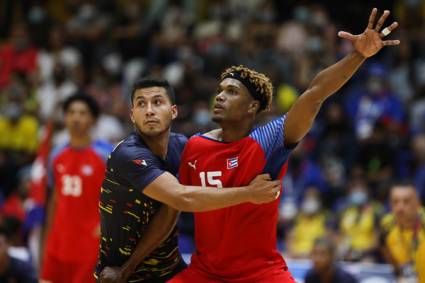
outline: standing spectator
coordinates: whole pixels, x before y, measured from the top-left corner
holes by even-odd
[[[98,208],[100,189],[104,177],[106,156],[112,149],[110,145],[100,141],[95,141],[91,139],[90,131],[99,113],[98,107],[94,99],[89,96],[81,94],[77,94],[68,98],[63,105],[65,124],[70,136],[70,143],[57,148],[53,151],[48,168],[49,185],[52,189],[48,208],[45,233],[48,237],[45,241],[44,254],[41,272],[41,279],[54,283],[83,283],[95,282],[93,272],[98,254],[100,227],[100,220]]]
[[[387,261],[393,265],[395,275],[400,279],[400,282],[412,282],[425,283],[425,213],[421,208],[415,188],[412,184],[406,183],[394,184],[391,188],[390,195],[391,213],[386,216],[382,219],[381,227],[382,231],[381,238],[381,248],[383,255]]]
[[[305,278],[305,283],[342,283],[340,282],[349,283],[356,283],[357,281],[352,275],[348,273],[338,266],[337,266],[335,262],[336,258],[335,253],[335,247],[332,241],[324,238],[319,238],[321,239],[317,239],[314,245],[312,254],[313,268],[308,271]]]

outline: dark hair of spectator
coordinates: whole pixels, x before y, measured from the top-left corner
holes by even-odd
[[[88,107],[92,115],[96,120],[100,114],[100,110],[98,105],[95,99],[92,97],[83,93],[77,93],[67,98],[63,104],[63,109],[64,113],[66,113],[73,102],[80,101],[86,104]]]
[[[146,88],[155,87],[161,87],[165,89],[168,96],[169,97],[172,104],[175,104],[175,96],[173,87],[170,85],[168,81],[163,79],[151,77],[146,77],[140,79],[134,83],[131,95],[131,104],[133,104],[134,95],[137,90]]]
[[[324,247],[333,255],[335,255],[335,244],[330,240],[324,237],[322,237],[317,239],[316,239],[314,243],[314,246],[320,246]]]

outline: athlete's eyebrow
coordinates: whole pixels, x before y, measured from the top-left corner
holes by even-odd
[[[234,88],[238,90],[241,88],[236,84],[232,83],[226,84],[220,83],[218,87],[219,89],[230,88]]]

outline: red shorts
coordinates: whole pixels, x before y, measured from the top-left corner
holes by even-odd
[[[96,260],[91,259],[89,261],[82,256],[81,261],[75,262],[69,262],[61,260],[53,256],[47,256],[47,254],[44,258],[41,273],[40,279],[43,280],[49,281],[53,283],[95,283],[96,280],[93,274],[97,258]]]
[[[232,282],[237,283],[296,283],[289,271],[284,269],[273,272],[266,275],[261,276],[261,279],[255,281],[249,280],[234,280],[234,279],[226,281],[227,280],[218,279],[194,268],[193,269],[190,264],[189,267],[184,270],[176,275],[170,280],[166,282],[171,283],[228,283]]]

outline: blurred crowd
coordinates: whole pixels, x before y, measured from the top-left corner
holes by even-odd
[[[284,114],[318,72],[351,52],[351,44],[336,37],[338,29],[360,34],[365,27],[372,5],[369,1],[296,1],[242,0],[65,0],[58,1],[3,0],[0,9],[0,206],[1,222],[10,229],[13,245],[31,249],[31,235],[43,212],[32,209],[35,205],[29,189],[32,180],[41,174],[39,167],[33,165],[47,132],[52,133],[52,147],[65,143],[68,137],[63,125],[60,107],[62,101],[77,91],[83,91],[97,100],[102,112],[93,131],[96,138],[116,143],[132,130],[128,108],[131,85],[139,77],[150,75],[163,77],[172,83],[176,90],[179,115],[172,129],[188,136],[214,128],[209,112],[219,74],[231,64],[241,64],[265,73],[273,80],[275,95],[272,111],[260,117],[259,122]],[[384,261],[378,252],[380,225],[389,211],[389,188],[394,180],[412,181],[423,206],[425,201],[425,0],[383,1],[378,8],[393,11],[388,24],[395,19],[400,23],[400,29],[389,37],[401,39],[400,47],[384,49],[375,57],[367,61],[351,81],[325,104],[311,132],[292,154],[284,184],[279,232],[281,247],[290,257],[309,257],[316,239],[331,234],[338,242],[338,256],[349,261]],[[183,246],[190,252],[192,227],[189,214],[182,217]]]

